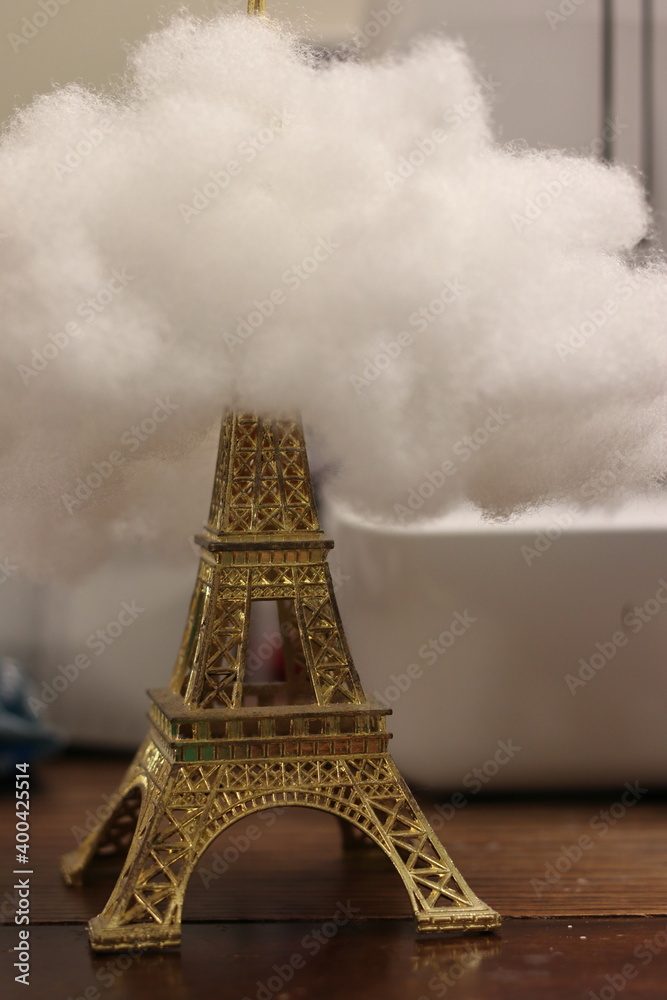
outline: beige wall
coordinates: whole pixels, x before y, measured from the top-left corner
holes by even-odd
[[[14,106],[27,104],[34,95],[50,90],[53,81],[62,84],[75,80],[94,86],[102,86],[114,75],[122,71],[125,60],[123,46],[140,38],[160,24],[161,19],[185,5],[196,15],[207,16],[220,9],[245,10],[245,0],[188,0],[185,4],[177,0],[40,0],[18,0],[3,0],[0,4],[0,120],[5,120]],[[310,37],[325,40],[336,39],[352,33],[361,15],[362,0],[268,0],[269,11],[277,19],[289,19]],[[28,42],[16,41],[25,27],[25,17],[38,23],[47,21]],[[29,25],[26,34],[34,30]],[[46,12],[58,11],[50,16]]]

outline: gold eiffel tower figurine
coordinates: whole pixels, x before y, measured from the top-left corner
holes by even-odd
[[[64,857],[61,868],[68,883],[80,883],[84,870],[96,854],[129,851],[115,889],[101,914],[89,922],[90,942],[96,951],[178,946],[183,901],[190,874],[215,837],[238,820],[260,810],[280,806],[308,806],[330,812],[384,849],[403,880],[421,931],[488,930],[499,925],[500,917],[472,893],[432,830],[388,753],[387,707],[366,701],[342,628],[326,557],[334,543],[323,536],[318,523],[300,422],[294,419],[264,420],[253,415],[235,414],[224,417],[209,522],[197,541],[203,553],[181,650],[169,689],[151,691],[151,730],[119,787],[116,812],[98,826],[78,848]],[[286,681],[254,684],[245,674],[251,604],[276,600],[285,641]]]

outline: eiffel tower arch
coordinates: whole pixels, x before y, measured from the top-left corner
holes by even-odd
[[[489,930],[499,925],[500,917],[474,895],[452,862],[404,782],[388,751],[387,706],[367,701],[347,645],[325,556],[333,544],[321,531],[312,492],[304,442],[298,419],[266,420],[251,414],[228,414],[223,422],[208,526],[197,539],[202,555],[180,653],[168,688],[151,691],[150,731],[119,787],[116,810],[61,862],[65,880],[76,885],[97,854],[128,852],[122,871],[105,909],[88,924],[91,944],[96,951],[178,946],[183,902],[190,873],[215,838],[238,820],[260,810],[282,806],[304,806],[327,811],[384,850],[404,882],[420,931]],[[255,682],[246,666],[251,608],[256,600],[277,602],[287,671],[284,682]]]

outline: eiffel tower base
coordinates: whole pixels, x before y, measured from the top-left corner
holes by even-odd
[[[403,880],[421,933],[492,929],[500,924],[500,917],[471,892],[447,855],[401,777],[389,753],[383,752],[342,755],[302,756],[297,751],[311,748],[278,745],[262,749],[289,752],[271,757],[188,762],[177,760],[178,746],[166,747],[158,734],[146,740],[120,786],[115,811],[77,849],[64,857],[61,868],[68,883],[80,883],[83,872],[96,854],[124,850],[136,822],[123,870],[103,912],[88,923],[91,945],[95,951],[159,949],[179,946],[183,900],[190,875],[212,840],[238,820],[266,808],[292,805],[319,808],[352,824],[385,851]]]

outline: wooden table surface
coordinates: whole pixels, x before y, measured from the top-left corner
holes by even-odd
[[[614,1000],[616,996],[667,999],[667,800],[655,791],[619,789],[577,798],[472,800],[445,822],[428,798],[421,801],[451,855],[474,890],[506,918],[498,934],[467,937],[417,938],[404,888],[388,860],[376,849],[342,852],[339,826],[333,817],[315,810],[288,808],[278,814],[260,813],[251,820],[260,831],[251,844],[240,822],[213,844],[192,876],[186,899],[181,951],[163,954],[95,956],[88,948],[85,923],[103,907],[116,878],[108,867],[92,872],[85,886],[68,889],[59,878],[58,862],[112,792],[127,763],[119,758],[65,756],[33,768],[31,823],[31,986],[15,984],[12,951],[19,937],[14,921],[14,788],[2,794],[0,906],[3,961],[0,996],[36,1000],[125,1000],[129,998],[252,1000],[353,1000],[376,997],[385,1000],[472,1000]]]

